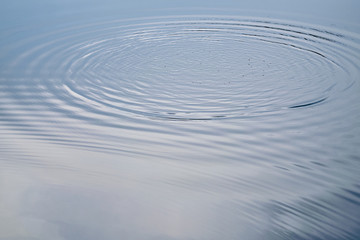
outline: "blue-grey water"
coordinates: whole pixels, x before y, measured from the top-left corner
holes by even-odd
[[[5,1],[1,2],[0,23],[0,240],[47,239],[61,240],[120,239],[190,239],[194,240],[223,239],[360,239],[360,4],[356,1],[192,1],[22,1]]]

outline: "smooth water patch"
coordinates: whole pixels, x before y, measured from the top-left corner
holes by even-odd
[[[8,34],[1,52],[0,99],[0,156],[3,182],[1,188],[5,195],[0,201],[0,210],[4,213],[0,220],[9,230],[6,235],[0,231],[0,236],[10,236],[16,239],[26,236],[43,239],[53,236],[63,239],[120,238],[145,239],[356,239],[359,235],[359,186],[358,182],[360,131],[360,90],[359,83],[360,35],[339,29],[269,18],[222,16],[171,16],[105,22],[54,29],[47,31],[24,32],[21,38],[15,30]]]

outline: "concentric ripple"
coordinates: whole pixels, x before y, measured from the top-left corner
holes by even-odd
[[[230,118],[254,117],[277,114],[287,109],[303,108],[325,103],[355,84],[358,69],[356,65],[358,44],[349,36],[312,26],[291,24],[269,19],[257,19],[191,16],[145,19],[107,23],[51,32],[20,43],[9,53],[10,66],[3,67],[8,74],[31,79],[37,83],[31,91],[43,95],[42,101],[49,102],[49,98],[63,101],[64,105],[79,113],[118,117],[124,116],[133,118],[144,117],[168,120],[212,120]],[[35,42],[37,44],[20,54],[15,52]]]
[[[34,238],[53,236],[58,239],[88,239],[92,237],[114,239],[189,239],[358,239],[360,222],[359,150],[360,140],[360,35],[339,29],[268,18],[220,16],[174,16],[123,20],[68,27],[50,25],[41,29],[10,29],[0,40],[0,162],[1,175],[0,224],[7,224],[5,238],[24,239],[22,233],[33,233]]]

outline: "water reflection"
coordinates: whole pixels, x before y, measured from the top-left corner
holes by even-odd
[[[190,16],[158,17],[100,22],[63,28],[22,38],[11,35],[1,60],[0,91],[0,142],[1,190],[3,194],[0,200],[0,225],[5,226],[0,232],[0,237],[6,239],[251,239],[356,239],[359,235],[359,190],[358,179],[360,131],[359,76],[359,35],[338,29],[269,18],[194,15]]]

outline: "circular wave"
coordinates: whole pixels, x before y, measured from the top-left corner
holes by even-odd
[[[266,19],[254,19],[221,17],[188,16],[184,17],[169,17],[122,21],[85,26],[48,33],[17,44],[14,49],[18,50],[29,44],[34,44],[31,49],[13,56],[6,70],[7,74],[20,76],[26,82],[29,77],[36,83],[31,91],[46,97],[62,101],[67,110],[75,111],[78,118],[94,118],[98,115],[113,117],[144,117],[168,120],[209,120],[250,117],[273,115],[285,110],[314,106],[330,101],[337,93],[344,91],[354,84],[358,71],[354,49],[358,50],[358,44],[348,36],[317,27]]]
[[[279,238],[293,236],[308,239],[333,237],[351,239],[358,231],[359,186],[358,182],[360,98],[359,75],[360,39],[358,35],[337,29],[273,19],[220,16],[177,16],[114,21],[68,28],[60,26],[46,33],[11,31],[0,42],[5,43],[0,52],[0,156],[4,170],[15,169],[17,173],[33,177],[35,172],[23,170],[27,163],[37,170],[43,169],[51,180],[54,173],[68,189],[84,180],[94,181],[94,186],[126,197],[128,188],[137,203],[144,203],[144,216],[161,220],[178,219],[182,225],[197,214],[205,232],[215,229],[219,234],[217,239],[242,235],[247,228]],[[62,219],[51,210],[46,219],[54,218],[52,222],[66,222],[75,227],[73,219]],[[54,169],[66,169],[75,175],[67,183]],[[167,206],[169,211],[175,202],[175,211],[157,215],[153,211]],[[113,205],[129,207],[122,199]],[[94,207],[86,205],[86,213],[100,205],[97,201]],[[209,227],[208,217],[219,220]],[[60,200],[64,192],[53,194]],[[45,205],[50,191],[45,191]],[[114,219],[106,211],[104,217]],[[194,229],[193,222],[189,222],[189,229]],[[40,211],[33,207],[36,217]],[[109,176],[109,184],[104,182]]]

